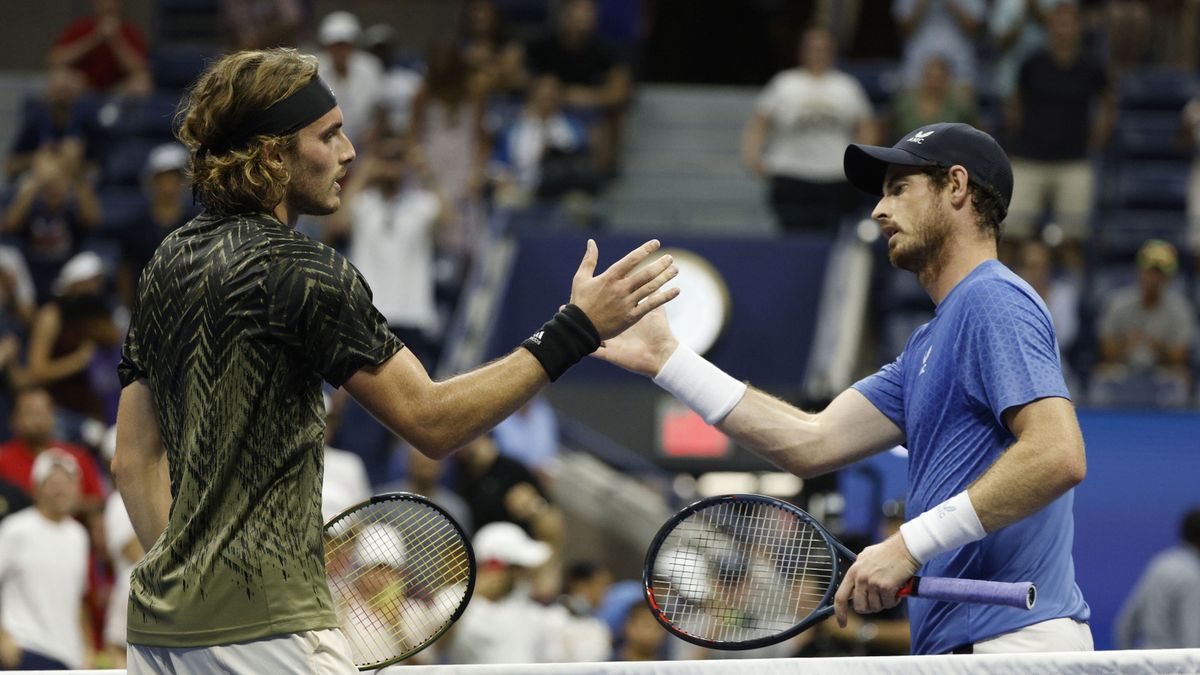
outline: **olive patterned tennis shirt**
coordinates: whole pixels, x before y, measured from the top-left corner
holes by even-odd
[[[182,647],[233,643],[338,625],[324,574],[321,505],[324,416],[321,379],[337,387],[360,369],[385,362],[402,347],[373,306],[369,286],[345,257],[263,213],[220,217],[204,213],[167,237],[143,272],[119,369],[123,386],[142,379],[151,389],[170,469],[172,504],[166,530],[132,572],[127,641],[138,645]]]

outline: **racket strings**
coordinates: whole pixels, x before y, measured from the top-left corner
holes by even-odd
[[[812,524],[779,507],[757,502],[721,502],[694,512],[678,524],[661,544],[653,572],[653,597],[664,618],[681,631],[706,640],[731,643],[748,641],[775,635],[794,627],[819,608],[833,582],[834,558],[825,538]]]
[[[470,555],[460,532],[440,511],[415,501],[394,499],[371,504],[327,528],[326,562],[330,589],[357,664],[362,667],[387,662],[414,652],[441,633],[465,598],[470,574]]]

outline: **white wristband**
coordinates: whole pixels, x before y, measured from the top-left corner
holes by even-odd
[[[741,399],[747,389],[747,385],[729,375],[681,343],[672,354],[653,380],[658,385],[697,413],[711,426],[721,422]]]
[[[900,526],[900,532],[909,552],[918,563],[923,564],[935,556],[983,538],[987,534],[979,519],[968,494],[965,490]]]

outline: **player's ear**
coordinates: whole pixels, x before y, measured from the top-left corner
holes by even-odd
[[[273,139],[264,142],[260,148],[260,155],[263,161],[273,168],[282,168],[284,161],[284,152],[282,144]]]
[[[960,165],[954,165],[949,170],[948,176],[949,180],[947,186],[953,206],[959,208],[966,204],[970,197],[969,176],[966,169]]]

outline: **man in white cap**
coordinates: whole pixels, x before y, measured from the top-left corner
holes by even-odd
[[[34,487],[34,505],[8,517],[0,525],[0,669],[76,669],[90,667],[93,650],[84,638],[89,632],[89,623],[83,602],[87,585],[89,544],[86,529],[70,516],[80,497],[81,467],[71,454],[57,449],[49,449],[39,454],[33,465],[31,477]]]
[[[560,662],[568,659],[564,653],[561,622],[550,609],[531,600],[527,572],[548,562],[552,552],[548,544],[530,538],[521,527],[513,523],[500,521],[487,524],[476,532],[473,543],[477,566],[477,580],[472,600],[449,634],[446,650],[451,663],[519,663]]]
[[[352,12],[336,11],[325,16],[319,27],[318,40],[322,48],[318,55],[320,76],[328,85],[338,102],[343,114],[343,131],[355,146],[362,147],[381,102],[385,79],[383,69],[377,58],[356,46],[362,33],[360,21]]]

